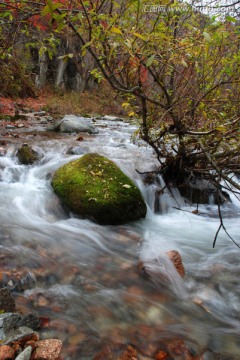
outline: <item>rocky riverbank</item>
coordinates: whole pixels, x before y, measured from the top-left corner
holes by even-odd
[[[36,330],[41,328],[42,319],[35,314],[29,313],[25,315],[22,315],[16,311],[15,301],[10,291],[7,287],[8,286],[13,289],[17,289],[17,281],[14,288],[13,285],[16,280],[7,274],[1,273],[3,279],[9,277],[5,285],[7,286],[0,289],[0,339],[1,343],[0,348],[0,360],[14,360],[12,359],[20,360],[55,360],[59,359],[62,346],[62,341],[58,339],[54,339],[40,340],[40,335]]]

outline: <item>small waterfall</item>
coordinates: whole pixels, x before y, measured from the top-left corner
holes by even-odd
[[[152,213],[164,214],[175,211],[176,208],[180,209],[186,205],[184,198],[180,194],[177,188],[168,188],[161,175],[154,175],[152,183],[146,185],[141,187],[141,190],[146,201]]]

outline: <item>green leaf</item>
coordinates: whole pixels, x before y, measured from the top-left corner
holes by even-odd
[[[122,35],[122,31],[116,27],[113,27],[109,30],[113,33],[114,33]]]
[[[221,132],[225,132],[227,130],[225,126],[221,125],[220,124],[217,128],[216,126],[216,130]]]
[[[127,102],[123,102],[125,103],[122,103],[122,107],[125,108],[129,107],[130,105],[131,104]]]
[[[44,46],[41,46],[40,50],[39,48],[39,56],[42,57],[43,55],[47,50],[48,49]]]
[[[227,17],[226,15],[226,20],[230,22],[235,22],[233,23],[238,22],[236,21],[238,20],[233,17],[228,15]]]
[[[52,15],[54,8],[53,9],[53,4],[52,0],[46,0],[47,4],[49,8],[49,11]]]
[[[137,37],[145,41],[147,40],[147,38],[139,33],[135,32],[133,34]]]
[[[91,45],[92,41],[88,41],[90,42],[85,43],[85,45],[83,45],[81,49],[82,51]]]
[[[146,67],[150,67],[152,64],[155,58],[155,54],[153,54],[153,55],[149,57],[146,63]]]
[[[50,9],[48,5],[46,5],[41,12],[41,16],[45,16],[50,13]]]
[[[183,66],[187,68],[188,66],[188,65],[185,60],[183,60],[180,62],[184,65]]]
[[[203,35],[206,40],[206,41],[211,42],[211,37],[209,33],[205,32],[203,32]]]
[[[130,39],[127,39],[125,42],[126,46],[130,49],[132,49],[132,43]]]

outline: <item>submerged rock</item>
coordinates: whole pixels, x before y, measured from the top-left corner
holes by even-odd
[[[30,165],[39,160],[41,156],[27,144],[23,144],[21,148],[19,149],[18,150],[16,155],[20,163],[26,165]]]
[[[16,313],[5,313],[0,315],[0,341],[6,344],[13,343],[11,342],[17,341],[21,342],[22,341],[32,340],[34,337],[34,340],[38,340],[38,335],[32,330],[38,327],[40,323],[39,319],[36,315],[32,314],[28,314],[24,316]]]
[[[14,312],[15,310],[15,303],[13,298],[10,292],[7,288],[1,288],[0,291],[0,311],[9,312]]]
[[[193,178],[192,180],[186,181],[182,184],[178,186],[179,191],[182,196],[188,199],[191,203],[204,204],[208,204],[210,200],[216,204],[218,203],[218,197],[220,202],[220,203],[224,203],[225,201],[229,200],[229,195],[223,191],[208,180],[204,179]]]
[[[99,224],[121,224],[136,220],[146,216],[146,206],[139,190],[132,180],[123,173],[114,162],[104,157],[97,154],[90,153],[85,155],[81,158],[68,163],[57,170],[52,180],[52,185],[55,192],[61,199],[63,203],[73,212],[84,218],[88,218],[96,220]]]
[[[39,336],[38,333],[27,327],[23,326],[16,329],[11,330],[8,335],[4,340],[4,343],[9,344],[7,345],[17,342],[21,344],[25,344],[28,341],[37,341],[39,340]]]
[[[6,154],[6,149],[2,147],[0,147],[0,156],[5,156]]]
[[[71,133],[86,132],[90,134],[96,134],[100,131],[99,130],[93,126],[89,120],[83,117],[79,117],[74,115],[66,115],[65,117],[52,126],[48,127],[47,130],[50,131],[54,131],[64,133]]]
[[[67,154],[72,155],[82,155],[86,152],[79,146],[72,146],[74,147],[70,147],[67,151]]]

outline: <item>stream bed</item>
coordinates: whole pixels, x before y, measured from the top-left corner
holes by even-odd
[[[145,145],[134,140],[135,125],[120,121],[97,120],[96,125],[99,129],[99,135],[83,135],[79,142],[76,135],[48,133],[40,129],[19,134],[18,144],[26,142],[42,153],[43,157],[40,162],[33,166],[20,165],[15,155],[16,148],[9,145],[7,155],[0,157],[0,263],[2,272],[13,271],[22,280],[13,293],[19,312],[36,311],[42,318],[41,338],[60,338],[64,344],[62,355],[63,360],[91,360],[107,344],[132,344],[148,359],[152,359],[162,346],[180,338],[187,346],[193,355],[204,354],[199,360],[238,360],[240,356],[240,250],[222,230],[219,235],[214,250],[212,244],[219,225],[217,207],[211,204],[199,207],[200,216],[191,212],[197,207],[187,205],[177,190],[172,194],[166,191],[158,199],[159,214],[154,213],[156,187],[165,187],[161,178],[158,185],[145,185],[139,172],[150,171],[157,165],[152,150]],[[100,226],[88,220],[83,220],[65,211],[51,188],[51,178],[56,168],[82,155],[67,155],[70,146],[78,146],[83,153],[96,152],[116,162],[126,174],[132,178],[140,188],[148,207],[147,217],[134,223],[118,226]],[[231,202],[222,207],[224,223],[230,235],[240,246],[240,201],[233,197]],[[181,254],[186,273],[182,280],[165,253],[170,250],[176,250]],[[143,261],[151,276],[146,278],[138,272],[139,261]],[[175,356],[173,360],[193,358]]]

